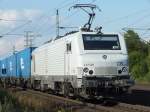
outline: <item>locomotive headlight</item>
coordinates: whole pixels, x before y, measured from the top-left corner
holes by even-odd
[[[127,73],[128,71],[128,67],[122,67],[118,70],[118,74]]]
[[[95,72],[92,70],[90,70],[89,73],[91,75]]]
[[[89,69],[87,67],[83,69],[83,72],[88,73],[89,71]]]

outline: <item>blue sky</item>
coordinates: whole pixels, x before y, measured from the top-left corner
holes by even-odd
[[[94,27],[97,26],[102,26],[104,32],[123,32],[121,28],[128,27],[145,28],[149,28],[150,26],[150,0],[0,0],[0,19],[4,19],[4,20],[0,20],[0,35],[4,35],[0,40],[0,51],[2,55],[9,53],[12,51],[12,46],[15,45],[17,49],[22,49],[24,46],[24,36],[5,35],[8,31],[14,34],[24,34],[24,31],[33,31],[35,35],[43,35],[40,37],[36,37],[34,41],[35,44],[38,45],[46,41],[55,36],[55,12],[58,7],[60,11],[61,20],[60,25],[63,26],[82,26],[87,20],[87,15],[81,11],[77,10],[68,11],[69,7],[77,3],[91,3],[91,2],[99,6],[102,11],[100,12],[96,11],[96,17],[94,23]],[[143,38],[147,38],[150,37],[150,32],[142,31],[137,31]],[[27,24],[25,26],[21,27],[23,24]],[[27,23],[31,20],[33,22],[29,23]],[[62,34],[66,31],[61,31]],[[3,21],[5,20],[10,20],[10,21]],[[12,20],[17,20],[15,21],[11,21]],[[16,29],[13,31],[11,30]]]

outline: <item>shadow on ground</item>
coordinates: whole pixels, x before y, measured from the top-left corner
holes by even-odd
[[[144,90],[132,89],[132,93],[125,94],[121,96],[115,97],[115,101],[116,100],[120,102],[131,104],[138,105],[150,106],[150,90]]]
[[[137,105],[149,106],[150,108],[150,85],[135,85],[135,86],[131,88],[131,93],[121,94],[123,95],[117,95],[116,97],[116,94],[113,98],[109,99],[109,98],[102,101],[97,100],[99,101],[94,100],[96,101],[92,101],[92,103],[94,102],[96,104],[102,104],[102,105],[104,104],[106,106],[114,106],[118,104],[119,102],[124,103],[130,104]],[[105,101],[107,102],[102,102]]]

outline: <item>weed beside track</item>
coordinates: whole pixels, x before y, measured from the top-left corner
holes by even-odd
[[[29,94],[26,94],[26,92],[21,90],[12,89],[6,90],[1,88],[0,91],[0,112],[70,112],[66,109],[65,109],[63,105],[58,105],[53,102],[47,101],[48,100],[43,100],[39,97]]]

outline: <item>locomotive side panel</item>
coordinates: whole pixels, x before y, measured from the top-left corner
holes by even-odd
[[[32,62],[32,81],[36,87],[39,86],[43,88],[43,89],[48,88],[54,89],[54,83],[57,82],[63,82],[64,80],[65,70],[64,66],[65,58],[65,40],[57,42],[52,42],[42,46],[36,49],[32,54],[33,59]]]
[[[36,77],[37,76],[41,76],[39,75],[43,76],[41,75],[46,75],[46,69],[45,60],[46,56],[45,58],[46,54],[45,56],[46,51],[45,53],[46,49],[47,48],[41,48],[39,49],[38,47],[38,50],[35,50],[36,52],[32,54],[32,67],[33,65],[32,70],[33,73],[31,74]]]
[[[65,67],[64,69],[65,65],[64,66],[65,62],[65,49],[66,51],[65,47],[66,49],[65,45],[65,41],[64,40],[62,41],[56,42],[49,46],[47,50],[47,53],[46,54],[48,58],[47,61],[46,66],[47,64],[47,75],[56,76],[61,76],[65,75],[65,69],[64,71]]]
[[[73,52],[68,52],[67,51],[67,45],[69,44],[72,50],[73,51],[75,49],[72,42],[72,39],[68,37],[64,38],[62,38],[42,46],[36,49],[32,54],[33,59],[32,62],[32,70],[33,74],[32,79],[34,80],[38,80],[39,83],[40,81],[40,85],[45,87],[46,85],[48,88],[55,89],[56,85],[62,86],[64,84],[62,83],[66,81],[69,83],[75,86],[76,86],[76,82],[77,74],[74,73],[72,68],[76,66],[74,65],[77,63],[72,63],[77,61],[75,56],[72,56],[73,54]],[[75,58],[73,59],[72,57],[73,57]],[[68,38],[70,39],[67,39]]]

